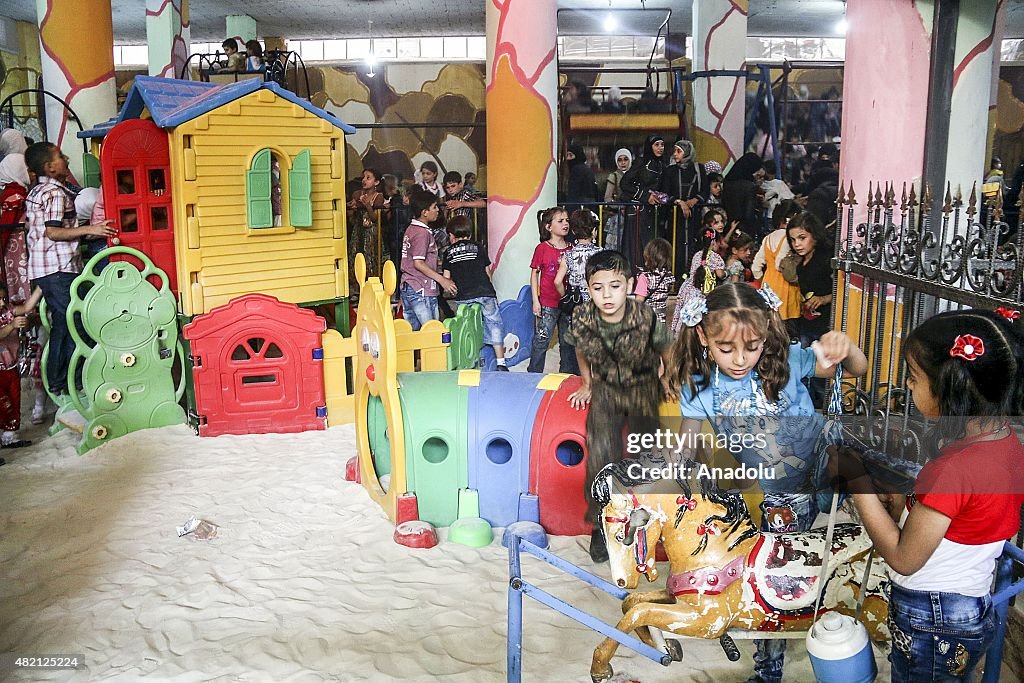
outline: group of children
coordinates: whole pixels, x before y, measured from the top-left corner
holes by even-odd
[[[868,369],[865,355],[847,335],[829,329],[812,348],[793,342],[780,313],[781,300],[769,288],[729,282],[697,294],[680,310],[681,331],[673,339],[652,311],[628,295],[634,284],[630,265],[618,251],[599,251],[586,261],[585,274],[590,300],[574,310],[567,338],[575,348],[583,384],[568,400],[578,409],[588,404],[588,485],[604,465],[623,458],[625,433],[650,430],[663,397],[678,401],[684,430],[699,430],[706,419],[719,434],[769,433],[768,449],[743,451],[738,457],[747,466],[761,465],[776,476],[763,479],[762,531],[789,532],[809,529],[820,512],[815,495],[822,485],[814,476],[827,461],[832,486],[846,486],[877,552],[890,566],[889,627],[893,637],[892,681],[968,681],[990,641],[994,622],[990,593],[996,560],[1004,542],[1018,531],[1024,495],[1024,448],[1008,420],[1024,411],[1024,330],[1019,311],[967,311],[938,314],[911,331],[903,346],[914,404],[923,416],[939,420],[924,443],[928,460],[909,499],[878,492],[855,451],[826,448],[823,417],[815,408],[803,379],[833,377],[838,364],[846,377],[862,377]],[[785,640],[758,640],[753,681],[775,683],[782,680]],[[599,519],[595,520],[590,552],[595,562],[607,559]],[[589,488],[590,514],[597,516]],[[697,455],[684,449],[680,459]]]
[[[486,208],[486,199],[479,195],[474,186],[476,175],[468,172],[465,177],[457,171],[448,171],[439,180],[437,163],[428,160],[421,165],[418,180],[403,194],[398,178],[391,174],[383,174],[374,167],[366,167],[359,178],[351,183],[348,192],[348,216],[350,265],[356,253],[363,253],[367,263],[367,272],[373,275],[379,274],[378,265],[399,253],[402,232],[413,217],[409,208],[412,192],[426,191],[438,198],[439,214],[429,225],[441,252],[449,245],[446,224],[457,216],[473,216],[473,210]]]
[[[597,245],[598,218],[590,211],[584,208],[569,213],[561,207],[554,207],[540,212],[538,220],[540,240],[531,260],[531,287],[535,328],[528,372],[543,372],[546,354],[556,327],[559,335],[559,372],[579,375],[581,369],[569,333],[575,308],[591,299],[586,282],[587,261],[595,253],[602,250]],[[668,298],[674,289],[675,277],[671,270],[672,248],[669,242],[661,238],[649,241],[644,251],[644,265],[635,281],[631,277],[627,294],[649,307],[661,323],[665,324]]]
[[[402,237],[400,295],[404,319],[409,322],[413,330],[419,330],[427,321],[440,319],[439,298],[442,292],[452,298],[455,308],[475,303],[481,305],[484,325],[484,343],[494,349],[498,371],[507,371],[504,346],[504,332],[495,292],[490,280],[491,265],[486,249],[472,240],[473,228],[470,216],[456,215],[448,221],[444,246],[440,246],[431,225],[438,220],[440,211],[437,196],[428,190],[417,188],[410,194],[409,203],[413,218]]]
[[[894,642],[890,657],[893,682],[968,681],[991,640],[995,619],[990,594],[995,565],[1004,541],[1018,532],[1024,495],[1024,447],[1008,420],[1024,411],[1024,325],[1019,310],[967,311],[938,314],[912,330],[903,343],[909,387],[919,414],[938,421],[924,442],[925,465],[909,498],[878,491],[855,450],[829,448],[821,409],[827,378],[865,376],[868,365],[865,355],[847,335],[831,329],[834,280],[831,236],[817,217],[785,198],[773,203],[772,230],[757,244],[716,206],[705,207],[701,247],[680,290],[670,330],[665,324],[665,302],[671,289],[671,246],[654,239],[644,251],[644,267],[637,274],[622,253],[594,246],[595,224],[585,211],[546,210],[540,214],[540,238],[530,266],[536,328],[529,370],[540,372],[555,327],[560,337],[560,371],[580,374],[582,385],[567,399],[577,410],[587,406],[587,513],[594,521],[590,552],[594,562],[607,561],[607,550],[591,487],[600,469],[624,457],[626,435],[657,429],[659,405],[664,399],[678,402],[683,430],[698,434],[706,420],[719,435],[767,434],[767,449],[743,449],[737,456],[741,464],[773,474],[760,480],[762,532],[784,533],[808,530],[820,516],[819,493],[846,488],[878,554],[890,567],[889,626]],[[758,640],[752,683],[779,683],[782,679],[786,640]],[[699,453],[682,450],[678,463]]]
[[[239,50],[238,41],[234,38],[226,38],[221,45],[227,58],[226,64],[221,67],[225,70],[238,72],[251,71],[259,71],[265,67],[262,45],[256,40],[250,39],[244,43],[246,51],[243,55]]]

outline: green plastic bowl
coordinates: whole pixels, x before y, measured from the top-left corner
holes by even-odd
[[[479,517],[467,517],[454,521],[449,528],[449,540],[470,547],[483,547],[489,545],[493,539],[493,530],[487,521]]]

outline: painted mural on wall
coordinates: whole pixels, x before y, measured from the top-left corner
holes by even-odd
[[[346,136],[346,164],[351,176],[357,176],[365,166],[409,180],[424,161],[434,161],[441,171],[477,172],[478,176],[477,188],[486,188],[486,141],[484,124],[484,67],[482,63],[407,63],[378,66],[373,77],[369,77],[362,66],[325,66],[308,68],[312,102],[358,128],[360,124],[379,123],[396,125],[388,128],[361,129],[354,135]],[[411,124],[481,124],[474,126],[430,128]]]

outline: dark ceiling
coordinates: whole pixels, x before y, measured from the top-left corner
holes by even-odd
[[[301,39],[367,37],[367,20],[374,20],[373,32],[376,37],[483,35],[485,30],[485,0],[190,0],[191,39],[196,42],[214,42],[224,38],[225,15],[248,14],[256,20],[258,35]],[[631,12],[631,29],[619,29],[620,34],[630,30],[639,35],[654,35],[666,9],[671,9],[671,26],[674,32],[691,33],[692,0],[556,0],[561,11],[559,29],[561,34],[601,33],[599,22],[609,10],[647,10]],[[750,0],[748,34],[754,36],[835,36],[835,25],[844,14],[844,0]],[[114,22],[115,44],[145,44],[145,0],[111,0]],[[36,21],[37,0],[1,0],[0,15],[23,21]],[[1024,0],[1008,0],[1005,37],[1024,37]]]

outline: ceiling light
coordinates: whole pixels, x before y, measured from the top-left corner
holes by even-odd
[[[603,24],[604,31],[609,33],[615,31],[618,26],[618,22],[613,14],[608,13],[605,18]]]
[[[370,48],[365,61],[368,68],[367,75],[370,78],[375,77],[374,66],[378,63],[373,49],[372,20],[368,20],[368,28]]]
[[[834,32],[840,35],[845,35],[847,31],[848,27],[847,21],[844,16],[837,22],[834,27]]]

